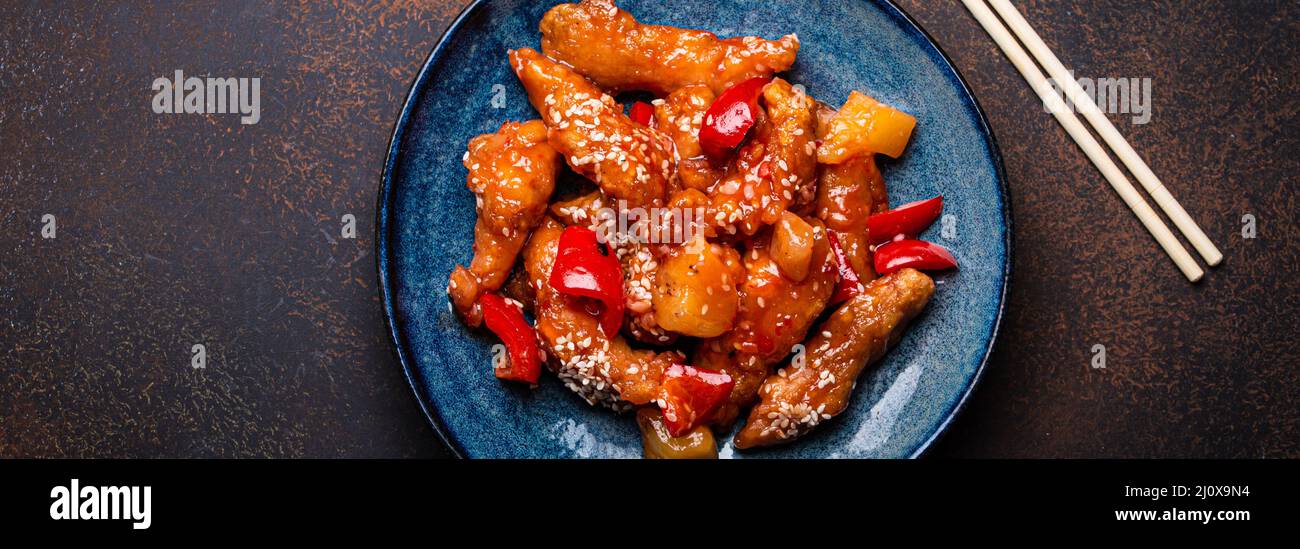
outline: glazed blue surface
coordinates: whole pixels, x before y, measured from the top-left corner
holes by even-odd
[[[854,88],[913,115],[919,120],[907,152],[898,161],[880,157],[893,205],[944,194],[946,215],[951,215],[956,235],[945,239],[938,222],[921,237],[950,247],[962,269],[937,275],[935,297],[892,352],[858,382],[850,408],[795,444],[762,451],[733,451],[728,435],[720,433],[722,457],[914,457],[922,453],[958,411],[981,374],[995,338],[1005,300],[1010,264],[1010,220],[999,152],[982,114],[958,75],[936,47],[902,12],[883,0],[650,1],[624,0],[618,4],[646,22],[707,29],[722,36],[757,35],[772,39],[794,31],[802,40],[798,62],[784,77],[830,105],[839,106]],[[396,126],[379,199],[377,255],[385,309],[398,354],[423,408],[446,441],[462,456],[514,458],[551,457],[639,457],[642,447],[633,417],[590,407],[547,374],[536,391],[495,380],[490,367],[493,338],[465,329],[450,311],[445,289],[450,270],[471,260],[476,201],[465,185],[466,171],[460,161],[470,137],[496,130],[503,121],[537,117],[505,59],[508,48],[541,47],[537,23],[554,1],[506,0],[479,3],[466,10],[443,38],[418,77]]]

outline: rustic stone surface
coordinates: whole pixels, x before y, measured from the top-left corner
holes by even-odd
[[[293,7],[251,2],[187,5],[138,3],[95,9],[0,5],[0,88],[5,108],[0,110],[0,306],[9,317],[0,322],[0,456],[309,456],[447,456],[411,396],[385,336],[374,267],[373,208],[387,140],[408,86],[438,36],[465,1],[422,3],[309,2]],[[1003,148],[1014,202],[1016,265],[1003,336],[984,382],[933,455],[1036,457],[1300,457],[1300,347],[1295,339],[1300,300],[1293,279],[1297,264],[1297,111],[1300,8],[1287,1],[1154,2],[1031,0],[1015,3],[1078,76],[1154,78],[1154,116],[1145,126],[1113,114],[1117,125],[1227,256],[1199,285],[1188,285],[958,2],[900,1],[944,47],[979,96]],[[179,68],[198,76],[261,76],[262,121],[242,127],[234,115],[156,115],[149,110],[150,82]],[[349,212],[358,219],[358,239],[339,239],[340,218]],[[1248,212],[1258,218],[1259,238],[1240,238],[1241,217]],[[57,216],[58,238],[40,239],[41,215]],[[207,369],[189,368],[194,343],[207,345]],[[1094,343],[1107,346],[1107,369],[1089,368]]]

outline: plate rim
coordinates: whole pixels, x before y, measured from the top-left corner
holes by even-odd
[[[437,435],[456,458],[467,458],[467,451],[461,443],[449,434],[447,427],[422,390],[419,380],[422,376],[413,365],[404,339],[398,328],[390,276],[391,218],[390,212],[393,196],[393,174],[415,101],[425,88],[433,66],[439,62],[451,38],[471,16],[489,0],[475,0],[460,11],[436,42],[410,86],[389,140],[377,201],[375,226],[376,267],[388,337],[422,413]],[[988,138],[989,151],[993,161],[1000,196],[1005,250],[1001,285],[995,317],[986,347],[974,375],[961,395],[936,428],[908,457],[913,459],[923,456],[946,432],[956,418],[965,408],[984,375],[997,344],[1004,319],[1014,263],[1012,204],[999,142],[983,108],[966,79],[939,43],[904,10],[891,0],[861,0],[882,6],[934,49],[943,65],[953,74],[962,94],[970,101],[976,113],[979,127]]]

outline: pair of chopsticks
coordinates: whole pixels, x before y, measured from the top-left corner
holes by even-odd
[[[1116,129],[1009,0],[987,0],[1015,33],[1014,37],[985,4],[985,0],[962,0],[967,8],[1048,106],[1052,113],[1187,278],[1194,283],[1204,276],[1203,270],[1134,187],[1097,141],[1062,100],[1015,38],[1020,40],[1065,92],[1068,99],[1083,115],[1209,265],[1216,266],[1223,258],[1220,252]]]

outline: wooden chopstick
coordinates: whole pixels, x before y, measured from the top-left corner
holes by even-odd
[[[1223,255],[1129,144],[1097,106],[1092,98],[1083,89],[1009,0],[988,0],[991,5],[1049,75],[1064,89],[1070,101],[1082,114],[1154,200],[1211,267],[1221,263]]]
[[[1095,165],[1126,204],[1188,279],[1194,283],[1205,274],[1197,263],[1109,157],[1102,147],[1056,93],[1029,56],[997,18],[981,0],[961,0],[964,4],[1045,103],[1059,122]]]

